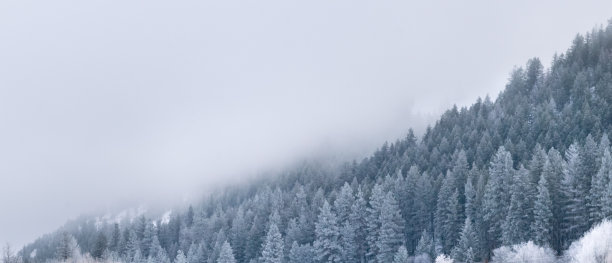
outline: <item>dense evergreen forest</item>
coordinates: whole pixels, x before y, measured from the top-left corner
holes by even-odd
[[[67,224],[56,232],[43,236],[18,252],[23,262],[65,261],[72,259],[121,262],[210,262],[284,262],[299,263],[322,262],[433,262],[437,256],[439,261],[476,262],[493,260],[513,245],[526,244],[549,251],[558,259],[571,244],[604,219],[612,217],[612,158],[608,136],[612,128],[612,23],[585,34],[576,36],[569,49],[563,54],[555,55],[549,68],[545,68],[537,58],[530,59],[525,66],[512,71],[504,91],[493,101],[487,97],[468,107],[450,109],[418,139],[411,130],[405,138],[383,145],[368,158],[343,164],[329,165],[311,161],[272,177],[260,178],[247,185],[230,187],[182,211],[173,213],[168,222],[142,216],[130,221],[96,223],[93,218],[83,218]]]

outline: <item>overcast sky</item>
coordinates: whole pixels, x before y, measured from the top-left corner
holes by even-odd
[[[564,52],[577,32],[582,33],[612,17],[612,1],[419,1],[380,1],[340,0],[278,1],[188,0],[180,1],[58,0],[52,1],[0,0],[0,242],[9,241],[20,246],[53,229],[81,213],[108,209],[119,204],[131,205],[154,200],[194,200],[202,190],[219,182],[236,181],[240,176],[279,166],[320,152],[362,156],[386,141],[402,137],[410,126],[418,131],[452,104],[466,105],[489,94],[494,98],[503,87],[512,68],[538,55],[547,66],[554,52]]]

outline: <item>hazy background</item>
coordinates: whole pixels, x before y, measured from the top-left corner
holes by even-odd
[[[263,169],[282,166],[293,161],[323,153],[333,156],[364,156],[385,141],[402,137],[410,126],[419,131],[451,104],[468,105],[479,96],[498,95],[514,65],[522,65],[530,58],[539,55],[547,66],[553,54],[567,49],[576,33],[584,32],[612,17],[612,1],[420,1],[259,1],[166,1],[68,0],[46,1],[7,0],[0,3],[0,242],[8,241],[20,246],[81,213],[162,200],[186,201],[199,199],[201,191],[219,182],[230,182]]]

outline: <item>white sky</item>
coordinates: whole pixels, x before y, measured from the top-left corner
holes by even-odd
[[[553,53],[566,51],[576,33],[583,33],[611,18],[612,1],[371,1],[353,0],[323,1],[204,1],[194,0],[172,1],[65,0],[49,1],[8,0],[0,1],[0,212],[0,242],[9,241],[19,246],[57,227],[80,213],[159,199],[176,200],[197,195],[212,184],[236,180],[261,169],[279,166],[320,152],[361,156],[386,141],[402,137],[410,126],[421,131],[427,122],[454,103],[464,106],[487,94],[496,95],[503,87],[512,68],[537,55],[548,65]]]

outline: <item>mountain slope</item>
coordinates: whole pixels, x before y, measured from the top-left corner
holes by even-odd
[[[467,247],[475,260],[488,259],[496,247],[535,240],[538,245],[549,246],[559,253],[601,219],[612,215],[608,208],[612,203],[612,160],[607,136],[612,127],[612,23],[605,28],[595,29],[584,36],[578,35],[567,52],[554,57],[551,67],[546,70],[537,58],[529,60],[525,67],[514,70],[505,89],[493,103],[489,98],[479,99],[471,107],[450,109],[418,140],[410,130],[406,137],[393,143],[385,144],[371,156],[362,160],[335,166],[309,162],[271,178],[260,179],[245,186],[230,187],[188,210],[174,214],[167,223],[142,217],[137,220],[96,226],[93,219],[85,218],[69,223],[57,232],[42,237],[20,251],[25,262],[41,262],[58,257],[58,247],[66,247],[73,236],[82,253],[116,261],[135,262],[147,257],[154,262],[167,262],[183,252],[188,262],[212,262],[232,256],[239,262],[280,262],[275,260],[294,262],[330,261],[339,262],[390,261],[403,245],[409,255],[432,257],[442,253],[451,255],[460,262],[469,256],[461,252]]]

